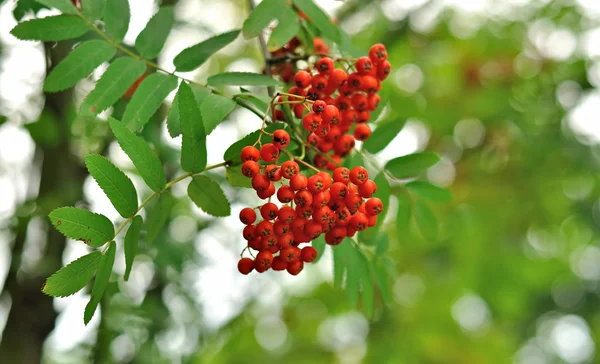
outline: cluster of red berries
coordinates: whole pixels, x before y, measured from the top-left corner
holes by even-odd
[[[310,133],[307,138],[308,143],[329,157],[317,154],[314,158],[315,167],[333,170],[343,157],[349,154],[354,147],[356,140],[364,141],[371,136],[371,128],[366,124],[370,119],[370,113],[376,109],[381,99],[377,93],[381,88],[381,82],[388,77],[391,67],[385,46],[381,44],[376,44],[369,50],[369,56],[358,58],[354,64],[355,71],[350,73],[341,68],[335,68],[335,60],[324,56],[314,64],[315,73],[311,69],[297,71],[292,79],[294,84],[287,93],[312,101],[312,110],[305,114],[306,106],[302,103],[295,104],[293,110],[295,118],[302,119],[302,126]],[[274,119],[283,121],[284,113],[280,110],[274,110]],[[279,101],[294,101],[293,97],[280,96]],[[289,79],[288,71],[284,70],[284,74],[279,74],[284,80]]]
[[[247,177],[252,178],[252,185],[260,199],[268,199],[275,195],[281,206],[270,201],[257,208],[263,220],[255,224],[258,215],[253,208],[244,208],[240,213],[240,221],[247,226],[243,229],[243,236],[248,242],[248,248],[258,251],[256,259],[242,258],[238,264],[239,271],[244,274],[248,274],[254,269],[259,272],[263,272],[271,268],[278,271],[285,270],[294,276],[303,270],[304,263],[313,262],[317,257],[317,251],[309,245],[300,249],[299,245],[309,243],[324,233],[326,244],[339,245],[345,237],[352,237],[356,233],[376,224],[378,215],[383,211],[382,200],[371,197],[376,191],[376,184],[369,179],[367,170],[360,166],[352,168],[338,167],[333,171],[333,176],[322,171],[308,177],[300,172],[300,167],[296,161],[288,160],[278,165],[279,152],[286,147],[290,139],[288,133],[280,128],[273,135],[272,143],[263,144],[260,150],[253,146],[247,146],[241,151],[242,173]],[[279,182],[283,185],[276,190],[274,182]],[[266,164],[260,165],[261,160]]]

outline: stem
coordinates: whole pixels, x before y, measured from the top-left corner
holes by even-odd
[[[124,221],[119,226],[116,230],[114,236],[116,237],[133,219],[143,208],[155,198],[179,182],[186,179],[210,170],[218,168],[227,166],[230,162],[223,162],[218,164],[207,166],[202,172],[196,173],[192,173],[190,172],[180,176],[167,183],[164,188],[159,191],[156,191],[146,198],[139,206],[135,213]]]
[[[267,44],[262,32],[258,37],[262,54],[265,60],[265,72],[268,77],[272,76],[270,64],[269,65],[270,54],[267,48]],[[250,11],[253,11],[255,7],[255,0],[248,0]],[[274,89],[271,85],[267,89],[269,97],[272,97],[274,93]]]

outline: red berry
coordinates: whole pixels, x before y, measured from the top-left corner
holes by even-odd
[[[269,185],[265,190],[261,191],[257,191],[257,196],[262,199],[266,199],[274,195],[276,191],[274,184],[271,181]]]
[[[315,54],[318,54],[325,55],[329,52],[329,48],[322,39],[318,37],[314,37],[313,40],[313,47]]]
[[[277,129],[273,134],[273,143],[276,147],[280,149],[284,149],[289,143],[290,139],[288,132],[282,129]]]
[[[357,121],[359,124],[368,122],[370,119],[370,114],[369,112],[365,110],[366,111],[361,111],[357,113]],[[370,127],[369,130],[369,137],[370,135]]]
[[[334,69],[329,79],[329,81],[339,88],[339,87],[344,85],[348,77],[345,71],[341,69]]]
[[[343,199],[347,196],[348,192],[348,188],[347,185],[341,182],[334,182],[331,187],[330,192],[331,190],[331,196],[335,199]]]
[[[256,174],[252,179],[252,187],[257,191],[264,191],[270,186],[271,182],[266,175],[260,174]]]
[[[328,245],[338,245],[343,241],[346,236],[347,230],[345,227],[341,226],[334,226],[330,231],[325,234],[325,240]]]
[[[355,193],[348,193],[348,194],[344,199],[345,204],[348,209],[352,212],[354,212],[358,210],[362,204],[363,202],[362,197],[359,195]]]
[[[362,198],[369,198],[376,192],[377,188],[376,184],[371,180],[369,180],[364,183],[359,185],[358,186],[358,192]]]
[[[308,190],[304,189],[297,192],[296,193],[294,198],[294,202],[300,207],[310,206],[311,205],[313,201],[313,196]]]
[[[246,160],[242,165],[241,169],[241,173],[245,176],[251,178],[255,176],[259,173],[260,169],[259,165],[256,161],[252,160]]]
[[[289,247],[282,250],[281,251],[280,255],[285,262],[288,263],[296,260],[300,258],[300,252],[298,248],[294,247]]]
[[[351,100],[349,97],[343,95],[339,95],[335,100],[336,100],[336,105],[339,110],[339,111],[343,111],[348,110],[350,109],[352,105]]]
[[[277,215],[279,208],[273,203],[269,202],[265,204],[260,208],[260,210],[261,216],[266,220],[274,220],[279,215]]]
[[[273,224],[273,228],[275,233],[275,235],[280,236],[289,232],[290,228],[289,224],[285,222],[285,221],[278,218],[276,222]],[[289,206],[285,206],[283,207],[287,207]]]
[[[253,146],[247,146],[242,149],[240,155],[242,162],[250,160],[258,162],[260,159],[260,153],[258,149]]]
[[[368,226],[369,221],[367,216],[361,212],[357,212],[357,213],[353,215],[350,221],[348,226],[354,230],[358,231],[362,231],[366,229]]]
[[[316,89],[317,90],[321,91],[327,88],[328,84],[328,79],[323,75],[319,74],[312,76],[311,83],[312,87]]]
[[[370,127],[366,124],[362,123],[364,124],[359,124],[355,129],[353,134],[355,139],[360,141],[364,141],[368,139],[371,135],[371,131]]]
[[[370,94],[373,94],[379,90],[380,86],[380,81],[374,77],[369,75],[365,75],[367,76],[362,76],[361,83],[361,89],[366,92]]]
[[[336,106],[332,105],[326,105],[321,115],[322,119],[324,123],[328,123],[334,125],[338,124],[340,116],[339,110]]]
[[[361,89],[362,83],[362,75],[356,72],[349,74],[347,83],[350,90],[355,90],[357,91]]]
[[[320,222],[313,219],[308,222],[305,226],[304,232],[312,239],[316,239],[322,232],[323,230],[322,225]]]
[[[260,269],[264,269],[263,271],[268,269],[271,267],[273,260],[273,256],[271,252],[265,250],[258,253],[256,257],[255,264],[255,270],[256,268],[258,272]]]
[[[370,48],[369,53],[369,57],[373,62],[374,63],[378,65],[387,59],[388,55],[385,46],[382,44],[375,44]]]
[[[293,189],[289,186],[283,186],[279,188],[277,192],[277,196],[278,200],[282,203],[288,203],[292,201],[294,197],[294,193]]]
[[[309,85],[311,81],[311,77],[310,73],[300,70],[302,71],[298,71],[294,77],[294,82],[298,88],[305,88]]]
[[[378,198],[370,198],[365,204],[365,210],[367,215],[370,216],[375,216],[381,213],[383,209],[383,205],[382,201]]]
[[[368,100],[366,96],[362,94],[358,93],[354,94],[351,98],[352,105],[355,110],[360,111],[361,111],[365,110],[368,106]]]
[[[254,268],[254,260],[253,260],[249,258],[241,258],[238,263],[238,269],[240,273],[246,275],[250,273]]]
[[[297,175],[291,178],[290,181],[290,186],[294,191],[298,191],[307,187],[308,181],[307,177],[305,175],[301,174],[297,174]]]
[[[295,176],[299,173],[299,167],[297,163],[294,161],[291,160],[284,162],[281,167],[281,172],[283,177],[287,179],[290,179]]]
[[[256,220],[256,215],[255,211],[251,208],[246,207],[248,208],[243,208],[240,212],[239,217],[241,222],[245,225],[249,225],[253,224]]]
[[[365,183],[368,179],[368,173],[366,169],[364,167],[360,166],[355,166],[350,172],[350,181],[355,184],[358,185]]]
[[[288,273],[291,275],[297,275],[303,270],[304,264],[301,260],[298,260],[288,263],[287,268],[286,268]]]
[[[303,117],[302,124],[305,129],[312,132],[316,131],[318,129],[322,122],[322,118],[314,112],[310,112]]]
[[[318,100],[314,102],[312,108],[313,112],[317,113],[318,114],[322,113],[327,105],[325,101],[321,100]]]
[[[284,248],[292,247],[294,243],[294,235],[291,233],[286,233],[281,235],[280,235],[278,239],[278,245],[280,249],[286,249]]]
[[[317,61],[315,65],[319,73],[323,74],[324,75],[331,75],[334,69],[334,63],[332,59],[328,57],[325,57]]]
[[[368,105],[368,109],[372,111],[376,109],[378,107],[380,100],[381,102],[381,98],[379,95],[375,94],[370,94],[367,99]]]
[[[289,224],[293,222],[295,217],[295,211],[292,207],[288,206],[283,206],[278,212],[278,221],[281,221],[287,224]]]
[[[273,224],[268,221],[264,220],[262,221],[256,225],[256,235],[260,237],[270,236],[273,232]]]
[[[301,260],[307,263],[311,263],[317,259],[318,254],[315,248],[314,248],[310,246],[307,246],[301,249]]]
[[[300,119],[303,117],[304,112],[306,109],[304,105],[300,104],[296,105],[295,105],[293,109],[295,118]]]
[[[336,213],[337,218],[336,221],[338,225],[342,226],[346,226],[349,222],[352,216],[349,210],[345,207],[344,208],[340,208]]]
[[[317,174],[312,176],[308,178],[308,183],[307,187],[310,192],[314,194],[315,193],[317,193],[321,191],[325,188],[324,185],[322,177]]]
[[[278,256],[274,258],[272,264],[272,269],[276,271],[282,271],[286,269],[288,264],[288,263],[283,260],[280,256]]]
[[[369,57],[362,57],[357,60],[356,65],[355,64],[358,73],[362,75],[366,75],[372,73],[374,69],[374,65]]]
[[[378,66],[377,73],[377,78],[382,81],[386,79],[390,73],[391,71],[391,65],[388,61],[384,61]]]
[[[249,241],[254,239],[257,237],[256,228],[254,225],[249,225],[244,228],[243,232],[242,236],[243,234],[244,239]]]
[[[277,181],[281,180],[282,176],[282,172],[280,167],[276,165],[272,164],[265,167],[265,174],[270,181]]]
[[[338,167],[334,170],[333,175],[333,180],[336,182],[341,182],[347,185],[350,180],[350,171],[348,168],[344,167]]]
[[[279,148],[277,148],[274,144],[270,143],[263,144],[260,150],[260,155],[263,160],[267,162],[272,162],[276,160],[278,158],[279,154]]]
[[[329,190],[324,190],[324,191],[317,193],[313,195],[313,207],[317,209],[327,206],[331,198],[331,194]]]

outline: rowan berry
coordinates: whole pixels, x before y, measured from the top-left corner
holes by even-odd
[[[277,109],[272,111],[272,119],[274,120],[281,121],[285,120],[285,115],[283,111]]]
[[[286,269],[288,263],[283,260],[280,256],[276,256],[278,257],[274,257],[271,268],[275,271],[282,271]]]
[[[319,136],[314,133],[312,133],[308,136],[307,141],[310,145],[315,146],[317,145],[320,139]]]
[[[330,191],[326,189],[326,190],[317,193],[313,195],[313,207],[317,209],[321,208],[322,207],[327,206],[331,198],[331,195]]]
[[[321,100],[318,100],[314,102],[312,106],[312,111],[318,114],[322,113],[327,105],[325,101]]]
[[[338,107],[334,105],[326,105],[321,115],[323,122],[329,124],[334,125],[338,124],[340,115]]]
[[[281,186],[277,191],[277,199],[282,203],[288,203],[292,201],[294,197],[294,193],[293,189],[289,186]]]
[[[311,204],[304,206],[296,206],[295,212],[297,217],[308,219],[312,215],[314,210],[311,202]]]
[[[337,199],[343,199],[347,196],[348,192],[348,188],[347,185],[341,182],[334,182],[332,185],[330,190],[332,198]]]
[[[251,160],[257,162],[260,160],[260,153],[258,149],[253,146],[247,146],[242,149],[242,150],[240,154],[240,157],[243,162]]]
[[[294,236],[293,234],[288,232],[279,236],[278,241],[278,245],[280,249],[284,249],[293,246],[294,240]]]
[[[289,143],[290,139],[288,132],[282,129],[277,129],[273,134],[273,140],[272,138],[273,143],[276,147],[280,149],[284,149]]]
[[[360,57],[357,61],[355,65],[356,69],[359,74],[364,75],[371,74],[374,70],[374,66],[370,58],[368,57]]]
[[[371,95],[372,95],[379,90],[380,85],[380,81],[374,77],[369,75],[365,75],[367,76],[362,76],[361,81],[361,89]]]
[[[262,238],[260,237],[256,237],[253,239],[248,241],[248,247],[252,248],[253,250],[260,251],[264,250],[263,247],[262,242]]]
[[[336,223],[341,226],[346,226],[349,222],[352,216],[348,208],[344,207],[342,208],[341,208],[336,211],[336,215],[337,219],[336,218]]]
[[[388,55],[385,46],[382,44],[375,44],[370,48],[369,53],[369,57],[373,62],[373,63],[378,65],[385,61],[387,59]]]
[[[266,199],[274,195],[276,191],[274,184],[271,181],[269,185],[266,190],[261,191],[257,191],[257,196],[262,199]]]
[[[271,182],[266,175],[262,174],[256,174],[252,179],[252,187],[257,191],[264,191],[270,186]]]
[[[334,70],[335,69],[333,60],[329,57],[325,57],[316,62],[315,66],[319,73],[325,75],[331,75]]]
[[[308,183],[307,187],[310,192],[314,194],[320,192],[325,188],[324,185],[322,176],[321,176],[317,174],[312,176],[308,178]]]
[[[342,226],[334,226],[325,236],[325,240],[328,245],[338,245],[343,241],[346,236],[347,232],[346,228]]]
[[[300,119],[302,118],[306,109],[304,105],[300,104],[296,105],[295,105],[293,109],[294,115],[295,118]]]
[[[369,198],[376,192],[377,188],[377,187],[374,181],[370,180],[369,180],[364,183],[359,185],[358,186],[357,188],[358,192],[362,198]]]
[[[317,154],[314,158],[314,166],[320,169],[326,168],[326,167],[328,163],[327,159],[321,155]],[[321,142],[318,146],[319,151],[323,153],[327,153],[331,148],[332,144],[330,143],[325,142]]]
[[[298,164],[294,161],[290,160],[285,162],[281,165],[281,173],[284,178],[289,179],[290,179],[295,176],[299,173],[299,168]]]
[[[335,86],[339,88],[339,87],[344,85],[348,77],[345,71],[341,69],[334,69],[331,74],[329,78],[329,82],[334,84]]]
[[[356,140],[363,141],[367,140],[371,135],[371,131],[370,127],[366,124],[364,123],[360,123],[362,124],[357,125],[354,131],[353,135]]]
[[[305,175],[301,174],[297,174],[290,179],[290,186],[294,191],[298,191],[303,189],[307,187],[308,181],[307,177]]]
[[[348,96],[340,95],[335,99],[337,108],[341,111],[349,110],[351,108],[352,104],[351,100]]]
[[[367,171],[364,167],[360,166],[355,166],[350,172],[350,181],[355,184],[359,185],[366,182],[368,179],[368,173]]]
[[[267,236],[266,236],[261,239],[261,243],[263,250],[267,250],[271,252],[271,253],[275,253],[279,250],[277,247],[278,238],[274,235],[269,235]],[[274,246],[277,249],[273,249]]]
[[[292,246],[281,250],[280,256],[281,256],[283,260],[287,263],[294,261],[300,258],[300,250],[296,247]]]
[[[365,204],[365,208],[366,214],[370,216],[374,216],[380,214],[383,210],[383,205],[382,201],[378,198],[370,198]]]
[[[315,210],[313,214],[313,221],[318,221],[321,225],[326,224],[327,224],[330,219],[336,215],[333,212],[328,206],[324,206]]]
[[[253,260],[249,258],[241,258],[238,263],[238,271],[242,274],[246,275],[250,273],[254,268],[254,260]]]
[[[318,37],[314,37],[313,40],[313,49],[316,55],[317,54],[325,55],[329,52],[329,48],[322,39]]]
[[[378,66],[377,73],[377,78],[381,81],[385,80],[387,78],[391,71],[391,65],[388,61],[384,61]]]
[[[309,100],[314,101],[321,99],[321,95],[322,97],[320,90],[314,87],[311,87],[307,92],[307,96],[305,97]]]
[[[314,133],[318,136],[322,138],[326,137],[328,134],[330,130],[330,124],[323,122],[321,125]]]
[[[333,172],[333,180],[336,182],[341,182],[347,185],[350,180],[350,171],[348,168],[344,167],[337,167]]]
[[[294,276],[297,275],[303,270],[304,264],[303,262],[299,260],[295,260],[295,261],[288,263],[286,269],[289,274]]]
[[[344,199],[345,204],[348,209],[353,213],[359,209],[363,202],[363,199],[358,194],[354,193],[349,193]]]
[[[276,165],[272,164],[265,167],[265,174],[270,181],[277,181],[281,180],[282,176],[282,172],[280,167]]]
[[[280,236],[289,232],[290,232],[290,228],[289,224],[285,222],[285,221],[278,218],[273,225],[273,230],[275,234],[275,235]],[[289,206],[285,206],[283,207],[287,207]],[[292,211],[293,213],[293,208]]]
[[[300,207],[309,206],[311,205],[313,201],[313,197],[311,193],[307,190],[303,189],[296,192],[294,199],[294,202]]]
[[[255,269],[260,272],[261,270],[264,271],[270,268],[272,264],[273,258],[273,256],[271,252],[265,250],[260,252],[259,252],[256,257],[255,264]]]
[[[328,79],[323,75],[319,74],[312,76],[311,84],[314,89],[321,91],[327,88],[328,84]]]
[[[366,109],[368,106],[368,101],[366,96],[362,94],[359,93],[355,93],[351,98],[352,105],[354,109],[358,111],[362,111]]]
[[[362,76],[356,72],[352,73],[348,76],[347,84],[350,90],[360,90],[362,85]]]
[[[254,225],[247,225],[243,230],[242,236],[243,234],[244,239],[249,241],[254,239],[257,237],[256,228]]]
[[[270,236],[273,232],[273,224],[268,221],[264,220],[262,221],[256,225],[256,235],[260,237]]]
[[[310,220],[305,226],[304,233],[309,236],[311,240],[316,238],[322,233],[323,227],[322,229],[322,225],[320,222],[313,219],[314,220]]]
[[[356,212],[352,217],[348,225],[351,229],[358,231],[362,231],[366,229],[368,226],[368,218],[365,214],[361,212]]]
[[[378,217],[377,215],[367,215],[369,223],[368,222],[368,227],[372,227],[376,226]]]
[[[294,77],[294,81],[295,85],[299,88],[305,88],[310,84],[312,76],[306,71],[301,70],[296,73]]]
[[[318,254],[315,248],[314,248],[310,246],[307,246],[301,249],[301,260],[307,263],[311,263],[317,259]]]
[[[256,216],[257,218],[255,211],[251,208],[243,208],[240,212],[239,217],[241,222],[245,225],[252,225],[256,220]]]
[[[260,169],[259,165],[256,161],[252,160],[248,160],[243,163],[241,169],[241,173],[245,176],[251,178],[255,176],[259,173]]]
[[[302,120],[302,124],[305,129],[312,132],[316,131],[318,129],[322,122],[322,118],[314,112],[310,112],[304,116]]]
[[[375,94],[372,94],[367,97],[368,109],[372,111],[376,109],[377,109],[378,106],[380,101],[381,101],[381,97],[379,95]]]
[[[276,160],[278,158],[279,154],[279,148],[277,148],[274,144],[270,143],[265,143],[267,144],[263,144],[260,150],[260,155],[263,160],[267,162],[272,162]]]
[[[261,216],[266,220],[274,220],[277,216],[277,215],[279,208],[273,203],[269,202],[265,204],[260,208],[260,210]]]

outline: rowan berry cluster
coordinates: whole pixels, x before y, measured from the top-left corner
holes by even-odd
[[[381,88],[381,83],[389,74],[390,68],[385,47],[378,43],[370,49],[369,56],[356,59],[353,65],[354,73],[335,67],[336,60],[326,56],[328,50],[325,44],[319,44],[315,38],[316,53],[322,57],[312,67],[290,74],[291,62],[277,68],[282,79],[294,84],[287,93],[278,94],[270,104],[274,121],[284,120],[285,114],[280,107],[287,104],[306,132],[293,131],[300,141],[307,140],[302,147],[314,147],[314,166],[303,161],[305,154],[298,158],[285,149],[292,139],[286,130],[280,129],[270,134],[261,129],[261,133],[272,136],[272,143],[260,144],[260,149],[249,145],[241,150],[242,174],[252,180],[252,186],[260,199],[269,199],[266,203],[255,208],[244,208],[240,213],[240,220],[245,226],[243,236],[248,243],[247,248],[258,252],[255,258],[241,258],[237,269],[243,274],[248,274],[253,270],[263,273],[270,268],[296,275],[303,269],[305,263],[312,263],[317,257],[317,252],[309,243],[323,234],[328,245],[338,245],[346,238],[375,225],[383,207],[382,200],[373,197],[377,187],[374,181],[370,180],[366,169],[360,165],[350,169],[340,166],[343,157],[347,156],[355,146],[355,140],[365,140],[372,135],[368,123],[372,111],[376,109],[381,99],[377,93]],[[300,43],[293,39],[286,47],[287,51],[295,49]],[[284,153],[289,158],[279,165],[280,153]],[[275,195],[280,205],[270,202]],[[299,163],[309,168],[301,172]],[[263,219],[257,223],[258,214]]]

